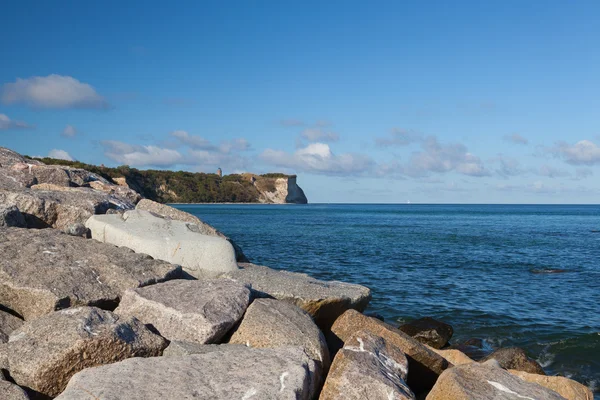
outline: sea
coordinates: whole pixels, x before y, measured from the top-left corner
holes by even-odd
[[[472,338],[484,339],[489,349],[512,346],[520,347],[541,364],[548,374],[566,376],[588,385],[596,394],[600,394],[600,205],[485,205],[383,204],[233,205],[174,205],[196,216],[230,236],[241,247],[252,262],[273,268],[307,273],[322,280],[339,280],[364,285],[372,289],[373,298],[367,311],[381,314],[389,324],[398,325],[416,318],[428,316],[451,324],[454,329],[453,344]]]

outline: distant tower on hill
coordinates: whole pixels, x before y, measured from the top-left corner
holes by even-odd
[[[220,177],[222,177],[223,173],[222,175],[222,170],[223,169],[219,168],[217,170],[217,175]]]

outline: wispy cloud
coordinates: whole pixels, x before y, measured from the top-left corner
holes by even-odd
[[[337,155],[332,152],[328,144],[324,143],[311,143],[305,147],[298,149],[293,153],[278,150],[268,149],[264,150],[260,156],[263,161],[277,167],[288,168],[297,171],[328,175],[361,175],[366,174],[372,169],[375,164],[373,160],[367,156],[358,154],[346,153]]]
[[[76,136],[78,133],[77,129],[74,126],[70,125],[66,125],[61,134],[61,136],[68,138],[72,138]]]
[[[339,135],[334,132],[330,132],[326,131],[321,128],[309,128],[302,131],[300,135],[301,138],[306,140],[310,142],[335,142],[339,140]]]
[[[67,151],[59,149],[53,149],[49,151],[48,156],[48,157],[58,159],[70,161],[74,161],[74,159]]]
[[[18,78],[14,83],[7,83],[3,86],[1,99],[4,104],[22,104],[34,108],[52,108],[65,109],[69,108],[90,109],[107,109],[109,105],[105,98],[98,94],[92,86],[69,76],[54,75],[50,75],[45,77],[36,76],[25,79]]]
[[[387,137],[381,137],[375,138],[375,142],[377,146],[381,147],[398,146],[406,146],[418,142],[422,141],[424,139],[422,135],[416,132],[398,128],[393,128],[390,133]]]
[[[31,129],[35,127],[26,123],[27,122],[11,120],[8,116],[4,114],[0,114],[0,131],[3,130],[29,129]]]
[[[528,139],[527,139],[521,135],[516,133],[510,135],[506,135],[502,138],[506,141],[515,144],[523,145],[527,145],[529,143]]]
[[[582,140],[572,145],[565,142],[559,142],[553,147],[546,150],[554,155],[563,159],[568,163],[574,165],[586,165],[590,166],[600,164],[600,147],[593,142],[588,140]]]
[[[110,159],[122,164],[133,166],[152,166],[169,167],[182,162],[183,158],[182,154],[176,150],[163,148],[151,145],[134,145],[112,140],[100,141],[100,143],[104,148],[104,154]]]

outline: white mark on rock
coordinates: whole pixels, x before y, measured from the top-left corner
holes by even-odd
[[[242,400],[247,400],[251,398],[257,394],[257,392],[255,388],[252,388],[249,390],[243,395]]]
[[[357,338],[357,342],[358,341],[360,345],[359,348],[361,352],[362,352],[366,351],[364,349],[364,343],[362,339],[361,338]]]
[[[394,392],[393,390],[389,390],[391,391],[389,392],[387,398],[388,396],[388,400],[394,400],[395,398]]]
[[[287,372],[282,373],[280,377],[280,382],[281,386],[280,388],[280,392],[283,392],[285,388],[285,384],[284,382],[285,378],[289,375],[289,372],[285,371]]]
[[[44,250],[43,253],[44,254],[48,254],[52,255],[55,254],[55,253],[48,250]]]
[[[93,336],[97,336],[99,334],[97,333],[92,331],[91,327],[89,325],[85,324],[83,327],[83,329],[91,335]]]
[[[515,395],[520,398],[530,400],[536,400],[532,398],[531,397],[519,395],[519,394],[511,390],[500,383],[492,381],[487,381],[488,383],[497,389],[503,392],[513,395]]]
[[[24,338],[27,335],[23,332],[20,332],[20,333],[13,335],[9,336],[9,338],[8,342],[15,342]]]

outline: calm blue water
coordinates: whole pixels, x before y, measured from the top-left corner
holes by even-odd
[[[253,262],[281,269],[306,272],[320,279],[346,281],[366,285],[373,290],[373,298],[369,310],[382,314],[388,322],[395,324],[418,317],[430,316],[450,323],[455,329],[454,341],[475,337],[486,339],[494,347],[514,345],[523,347],[552,374],[557,373],[575,378],[597,390],[600,385],[600,206],[462,205],[288,205],[177,205],[181,209],[196,215],[233,238]],[[534,274],[533,270],[565,269],[566,273]]]

